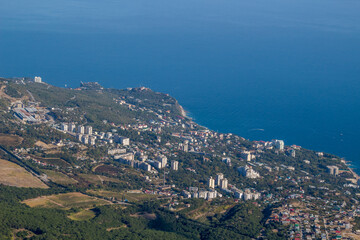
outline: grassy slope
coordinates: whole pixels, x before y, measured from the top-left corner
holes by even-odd
[[[6,185],[20,187],[44,188],[48,188],[48,186],[46,185],[37,178],[32,175],[23,168],[16,164],[5,160],[0,160],[0,183]]]

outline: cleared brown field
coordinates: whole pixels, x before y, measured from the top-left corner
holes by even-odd
[[[22,202],[31,207],[39,207],[52,208],[69,209],[73,207],[82,208],[87,208],[99,205],[112,204],[108,201],[93,197],[77,192],[72,192],[70,193],[66,193],[47,196],[42,196],[37,198],[25,200]]]
[[[0,145],[9,146],[16,146],[22,143],[23,139],[23,138],[20,137],[15,135],[1,134],[0,135]]]
[[[45,149],[50,149],[57,148],[57,146],[51,144],[47,144],[41,141],[38,141],[34,144],[37,146],[41,147]]]
[[[78,182],[74,179],[73,179],[66,175],[62,173],[50,170],[44,170],[45,173],[51,181],[57,183],[57,184],[66,185],[70,185],[75,184]]]
[[[106,173],[111,175],[116,176],[120,173],[118,172],[122,172],[121,170],[115,167],[110,165],[106,165],[102,164],[102,165],[97,166],[92,170],[96,173]]]
[[[18,187],[47,188],[49,187],[36,177],[31,174],[25,170],[25,169],[18,165],[14,163],[4,160],[0,159],[0,183],[6,185]]]

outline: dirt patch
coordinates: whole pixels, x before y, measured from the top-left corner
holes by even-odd
[[[92,210],[88,209],[85,209],[81,211],[76,213],[71,214],[68,216],[71,220],[78,221],[84,221],[89,220],[95,217],[96,215]]]
[[[47,196],[43,196],[36,198],[23,201],[26,204],[31,207],[39,207],[52,208],[69,209],[73,207],[87,208],[99,205],[111,204],[111,202],[94,197],[89,196],[78,192],[74,192],[70,193],[66,193],[54,195]]]
[[[123,224],[125,225],[118,227],[107,228],[106,231],[110,232],[110,231],[122,229],[120,228],[127,228],[127,225]]]
[[[52,144],[47,144],[41,141],[37,141],[35,144],[36,146],[41,147],[45,149],[53,149],[58,147]]]
[[[93,168],[94,172],[99,173],[104,173],[109,174],[115,176],[117,176],[121,170],[113,166],[109,165],[103,165],[105,164],[97,166],[97,167]]]
[[[23,139],[23,138],[20,137],[15,135],[1,134],[0,135],[0,145],[9,146],[16,146],[22,143]]]
[[[0,159],[0,183],[6,185],[18,187],[37,188],[48,188],[48,186],[41,181],[41,180],[34,176],[30,173],[20,166],[14,163],[4,160]]]

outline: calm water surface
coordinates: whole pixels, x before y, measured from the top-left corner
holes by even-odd
[[[60,86],[78,86],[80,81],[97,81],[108,87],[124,88],[144,85],[155,90],[169,93],[178,99],[198,122],[212,129],[224,132],[232,132],[253,140],[284,139],[287,144],[296,144],[316,150],[337,154],[360,165],[360,128],[358,124],[360,117],[360,2],[353,0],[305,0],[301,1],[287,0],[173,0],[133,0],[125,1],[65,0],[59,1],[37,0],[18,0],[10,1],[0,0],[0,77],[41,75],[45,81]]]

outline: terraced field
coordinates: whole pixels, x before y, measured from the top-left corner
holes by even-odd
[[[62,173],[56,171],[48,170],[44,170],[45,173],[51,181],[57,183],[57,184],[66,185],[70,185],[75,184],[78,182],[74,179],[73,179],[66,175]]]
[[[69,209],[74,207],[77,208],[89,208],[100,205],[112,204],[108,201],[93,197],[77,192],[72,192],[70,193],[66,193],[47,196],[42,196],[37,198],[25,200],[22,202],[31,207],[41,207],[50,208]]]

